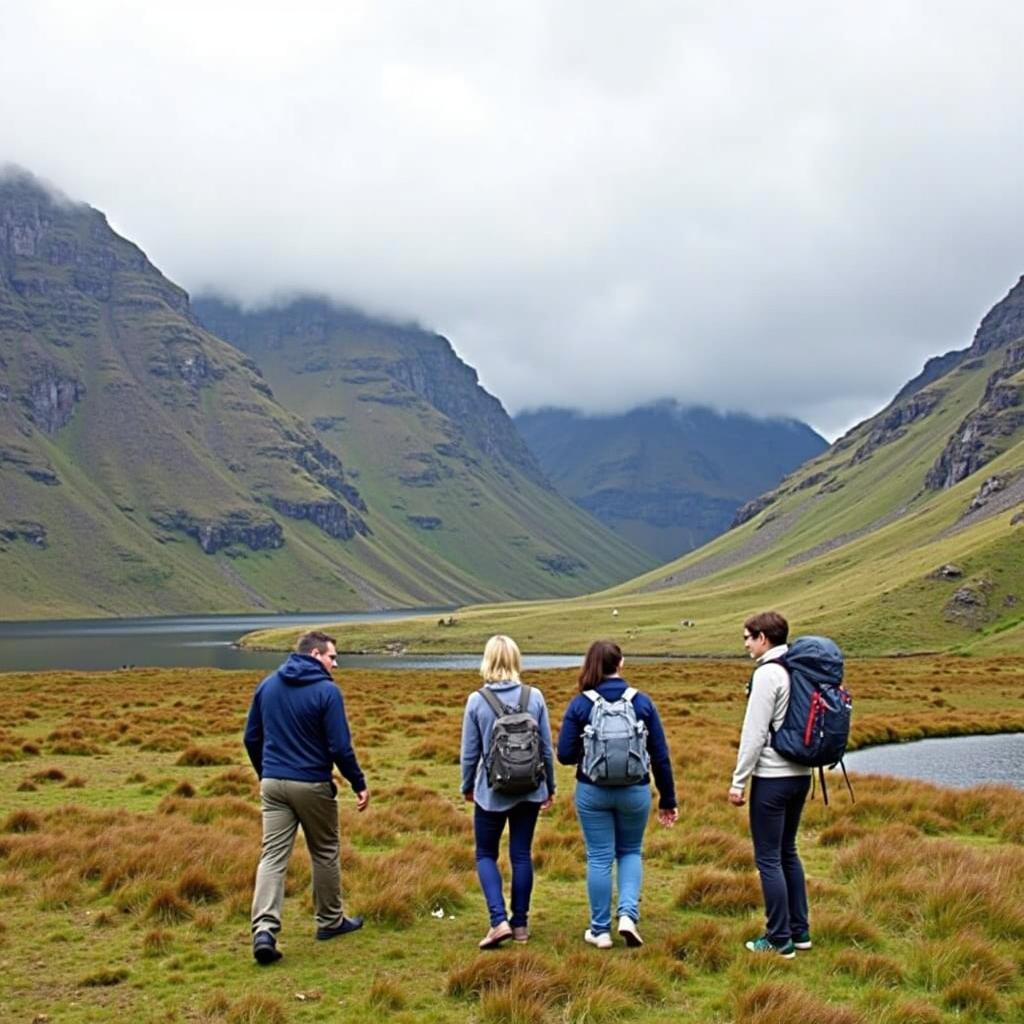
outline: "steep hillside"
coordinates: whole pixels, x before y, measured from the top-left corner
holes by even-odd
[[[481,592],[490,596],[571,595],[622,580],[655,563],[561,496],[551,486],[499,402],[479,385],[475,371],[460,360],[445,338],[410,325],[394,325],[308,297],[278,309],[249,312],[217,300],[199,298],[192,307],[208,328],[247,353],[261,369],[279,401],[313,425],[323,446],[342,457],[367,503],[400,535],[477,581]]]
[[[614,416],[587,416],[562,409],[545,409],[518,415],[514,421],[551,482],[563,493],[622,536],[663,562],[681,556],[727,529],[740,505],[774,486],[787,473],[825,449],[828,443],[808,426],[793,420],[767,420],[662,402]]]
[[[112,232],[102,213],[56,195],[23,172],[7,172],[0,181],[0,614],[10,617],[268,608],[351,607],[436,601],[442,585],[466,596],[481,594],[471,581],[442,570],[427,556],[391,548],[337,455],[323,446],[308,426],[280,406],[250,360],[200,327],[182,290],[160,274],[139,248]]]
[[[411,621],[351,637],[353,643],[371,646],[386,636],[417,649],[474,648],[498,622],[532,650],[578,650],[597,635],[618,636],[632,652],[739,652],[741,618],[758,608],[779,607],[801,632],[829,632],[853,653],[887,653],[950,650],[1020,653],[1024,648],[1024,279],[983,319],[970,348],[934,360],[890,404],[738,513],[734,528],[697,551],[619,587],[573,601],[463,610],[459,637],[441,636],[427,623]]]

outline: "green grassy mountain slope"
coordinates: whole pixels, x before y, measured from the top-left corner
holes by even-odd
[[[337,455],[321,444],[311,428],[277,402],[250,359],[200,327],[182,290],[162,276],[139,248],[112,232],[102,213],[54,194],[23,171],[0,176],[0,614],[9,617],[397,606],[479,598],[492,592],[400,533],[370,510]]]
[[[470,608],[459,613],[460,637],[440,636],[430,623],[412,622],[348,634],[353,646],[373,646],[385,635],[419,649],[475,649],[489,633],[501,627],[533,650],[578,650],[598,635],[615,635],[633,652],[738,652],[742,616],[766,607],[782,608],[800,632],[827,632],[852,652],[881,654],[957,649],[995,654],[1024,650],[1024,278],[984,319],[970,348],[936,359],[885,408],[739,512],[734,528],[697,551],[623,585],[573,601]]]
[[[794,420],[761,420],[738,414],[720,414],[710,409],[680,406],[668,400],[613,416],[586,416],[563,409],[545,409],[518,415],[514,421],[550,481],[564,494],[620,534],[664,563],[698,547],[728,528],[739,506],[772,487],[787,473],[827,448],[827,442],[809,427]]]
[[[475,580],[482,596],[573,595],[628,578],[655,563],[557,493],[550,485],[499,402],[478,384],[476,373],[459,359],[446,339],[416,327],[391,324],[308,297],[281,308],[249,312],[215,299],[197,298],[192,307],[209,329],[247,353],[259,366],[280,402],[312,424],[325,447],[342,456],[367,503],[399,535]]]

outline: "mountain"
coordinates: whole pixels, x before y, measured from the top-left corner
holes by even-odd
[[[344,459],[367,503],[401,535],[476,580],[491,596],[570,595],[623,579],[656,562],[616,536],[555,491],[498,400],[481,388],[474,370],[461,361],[446,338],[413,325],[389,323],[314,297],[299,298],[279,308],[248,311],[214,297],[199,297],[192,307],[207,328],[245,352],[260,368],[278,400],[313,425],[323,446]]]
[[[696,551],[617,587],[568,602],[462,609],[460,642],[470,649],[498,623],[529,650],[581,650],[593,636],[612,632],[634,653],[741,653],[740,624],[746,615],[766,607],[783,610],[797,632],[832,634],[849,653],[892,654],[937,651],[1024,654],[1024,277],[982,320],[970,346],[934,359],[887,406],[737,512],[733,528]],[[414,620],[359,632],[351,641],[368,646],[387,636],[416,649],[439,649],[439,642],[423,623]]]
[[[137,246],[113,232],[102,213],[59,195],[23,171],[0,174],[0,588],[0,616],[17,617],[370,607],[433,604],[507,596],[569,593],[628,575],[642,560],[597,524],[572,509],[564,515],[565,538],[532,537],[528,520],[502,513],[501,524],[515,520],[514,532],[494,538],[493,547],[537,568],[529,578],[465,571],[372,507],[336,446],[326,446],[311,426],[281,405],[251,359],[201,326],[183,289],[166,279]],[[556,503],[571,508],[538,483],[530,485]],[[494,496],[481,487],[480,506],[486,510]]]
[[[664,401],[612,416],[588,416],[563,409],[549,408],[517,415],[514,422],[546,474],[561,492],[629,541],[664,562],[699,546],[727,529],[740,505],[773,486],[786,474],[827,447],[827,442],[808,426],[791,419],[759,419]]]

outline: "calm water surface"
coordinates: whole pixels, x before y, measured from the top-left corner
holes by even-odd
[[[451,609],[417,609],[362,613],[327,612],[281,615],[201,616],[18,622],[0,622],[0,672],[55,670],[103,670],[125,666],[174,667],[207,667],[225,669],[271,669],[282,662],[282,653],[241,651],[233,646],[240,636],[255,629],[312,626],[328,623],[391,621],[415,615],[449,613]],[[478,668],[481,655],[391,657],[384,655],[342,655],[341,666],[372,668]],[[525,668],[576,667],[582,662],[580,656],[525,656]]]
[[[922,780],[949,786],[963,787],[989,782],[1007,784],[1024,789],[1024,733],[926,739],[903,744],[892,744],[869,748],[848,754],[845,760],[848,770]]]

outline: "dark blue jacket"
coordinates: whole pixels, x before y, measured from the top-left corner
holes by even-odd
[[[258,685],[249,711],[244,737],[247,752],[259,777],[305,781],[329,781],[335,764],[357,794],[367,788],[353,748],[341,691],[319,661],[310,655],[292,654],[282,666]]]
[[[648,732],[647,745],[659,798],[659,809],[671,809],[677,807],[672,767],[667,743],[662,725],[654,704],[646,694],[638,691],[633,700],[634,709],[638,718],[646,724]],[[561,764],[577,764],[576,778],[580,781],[588,781],[581,773],[579,766],[583,753],[583,730],[589,722],[593,704],[582,692],[570,702],[562,721],[557,744],[557,758]],[[626,681],[618,677],[609,677],[593,688],[606,700],[613,701],[619,699],[628,687]],[[645,776],[641,784],[650,784],[649,776]]]

